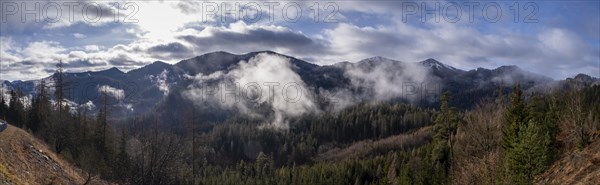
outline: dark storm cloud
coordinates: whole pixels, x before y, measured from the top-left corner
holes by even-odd
[[[191,52],[191,50],[186,46],[180,43],[176,42],[171,42],[173,43],[163,44],[157,45],[149,48],[148,51],[149,52],[153,52],[166,53],[164,52],[173,53],[182,53]]]
[[[67,68],[86,68],[100,66],[104,66],[107,64],[103,63],[96,63],[89,61],[91,60],[85,59],[77,59],[75,60],[69,61],[69,63],[66,63],[65,66]]]
[[[235,50],[245,52],[252,50],[256,51],[261,50],[272,50],[275,48],[285,49],[299,53],[307,53],[316,54],[324,52],[326,49],[322,42],[313,39],[303,34],[290,31],[276,31],[263,28],[258,28],[254,29],[251,29],[246,32],[237,32],[220,30],[212,33],[211,37],[204,37],[193,35],[180,36],[180,38],[194,45],[199,48],[205,48],[208,50]]]
[[[193,50],[182,44],[178,42],[170,42],[172,43],[165,44],[161,44],[153,46],[147,49],[147,53],[148,53],[154,57],[164,60],[176,60],[193,56]]]
[[[117,18],[125,16],[121,11],[117,12],[117,8],[105,2],[83,1],[75,1],[71,2],[65,1],[3,1],[0,14],[2,19],[0,29],[1,33],[6,34],[30,34],[35,33],[41,29],[49,29],[68,26],[78,23],[83,23],[93,25],[103,24],[109,22],[116,22]],[[36,10],[37,14],[28,11],[28,15],[23,13],[24,9],[31,10]]]

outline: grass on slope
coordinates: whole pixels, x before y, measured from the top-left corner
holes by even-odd
[[[0,133],[0,179],[6,180],[0,180],[0,184],[83,184],[84,180],[82,171],[68,163],[59,156],[50,150],[48,146],[28,133],[18,128],[9,125],[7,129]]]

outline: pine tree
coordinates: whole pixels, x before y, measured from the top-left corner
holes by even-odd
[[[520,127],[519,139],[516,152],[512,154],[516,156],[512,159],[516,164],[511,165],[514,167],[513,171],[516,175],[517,182],[524,183],[531,183],[534,176],[544,171],[551,164],[551,132],[544,123],[544,115],[545,111],[540,102],[538,96],[533,95],[527,107],[527,124]]]
[[[7,121],[20,128],[24,126],[25,116],[25,110],[22,102],[20,93],[16,92],[14,90],[10,92],[10,98],[9,107],[7,113],[8,113],[7,117]]]
[[[6,119],[6,111],[8,111],[8,106],[6,104],[6,100],[4,98],[4,88],[0,87],[0,119]]]
[[[545,114],[544,121],[544,125],[545,129],[549,131],[547,134],[550,139],[549,147],[549,153],[551,153],[550,160],[554,160],[558,152],[556,138],[556,136],[559,131],[559,114],[560,114],[559,110],[558,101],[556,96],[551,96],[548,104],[548,108]]]
[[[532,171],[533,174],[537,174],[542,172],[550,166],[553,160],[555,153],[554,139],[558,129],[557,122],[557,117],[556,102],[552,98],[548,104],[546,101],[538,96],[533,96],[528,108],[529,116],[530,117],[528,122],[530,127],[534,127],[537,132],[532,139],[533,139],[536,145],[531,147],[540,147],[538,152],[532,155],[536,156],[538,168]]]
[[[559,111],[558,100],[556,96],[552,96],[551,98],[550,96],[550,100],[547,111],[545,114],[545,119],[544,121],[546,126],[548,130],[550,130],[553,137],[554,139],[554,136],[558,131]]]
[[[43,80],[37,85],[37,92],[35,97],[32,101],[32,106],[29,115],[30,120],[28,122],[27,126],[35,135],[39,131],[47,128],[46,124],[50,118],[51,105],[50,104],[50,98],[47,91],[47,87],[45,81]]]
[[[505,121],[503,133],[503,155],[506,172],[512,183],[519,184],[531,184],[534,176],[546,170],[552,162],[554,152],[553,139],[556,127],[548,121],[554,121],[546,117],[554,115],[546,110],[555,111],[551,102],[549,109],[537,95],[532,95],[528,105],[524,103],[518,84],[515,88],[511,97],[511,103],[505,116]]]
[[[50,122],[48,126],[49,138],[49,142],[54,144],[55,152],[60,153],[68,144],[68,127],[69,127],[67,118],[71,116],[69,112],[69,107],[65,105],[64,98],[65,100],[64,91],[65,87],[64,76],[64,70],[63,66],[64,64],[61,59],[56,65],[57,69],[55,74],[53,77],[55,90],[54,95],[56,102],[56,111],[52,116],[54,119]]]
[[[527,126],[527,114],[525,104],[522,96],[522,92],[519,84],[515,84],[510,100],[510,104],[504,116],[503,135],[502,145],[505,168],[510,181],[517,183],[522,183],[526,182],[526,176],[521,172],[526,171],[521,169],[523,167],[521,163],[526,156],[522,156],[527,150],[521,141],[521,130]]]
[[[127,141],[129,138],[129,131],[127,128],[123,128],[121,136],[119,141],[118,152],[116,160],[116,164],[112,167],[114,167],[114,171],[118,171],[121,173],[116,173],[116,178],[122,182],[127,182],[127,178],[131,175],[131,161],[127,152]]]
[[[108,101],[108,97],[107,93],[103,90],[102,91],[102,100],[103,98],[102,106],[97,114],[97,117],[96,122],[98,127],[96,131],[96,144],[99,151],[104,151],[104,150],[106,146],[106,137],[107,127],[108,105],[107,107]]]
[[[6,105],[6,101],[4,97],[4,92],[2,91],[5,89],[1,89],[3,90],[0,92],[0,119],[6,119],[7,109],[8,111],[8,106]]]
[[[454,108],[449,106],[448,102],[450,101],[450,92],[445,92],[440,99],[440,112],[437,116],[435,120],[435,132],[433,144],[434,144],[433,155],[433,160],[439,162],[444,165],[445,169],[448,170],[450,166],[450,161],[453,142],[452,138],[456,132],[456,129],[460,120],[457,112]]]
[[[62,115],[63,108],[64,102],[64,79],[63,81],[64,71],[63,64],[62,60],[56,65],[57,69],[54,77],[55,93],[55,97],[57,104],[58,115]]]
[[[513,90],[513,92],[510,98],[510,105],[504,116],[505,118],[504,122],[505,122],[503,130],[503,139],[502,146],[504,150],[509,150],[514,147],[513,145],[518,142],[519,130],[521,126],[526,124],[526,120],[527,116],[525,110],[525,106],[524,101],[522,96],[522,92],[519,84],[516,84]]]

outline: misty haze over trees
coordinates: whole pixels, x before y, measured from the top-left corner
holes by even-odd
[[[291,57],[271,52],[257,52],[241,55],[217,52],[203,55],[172,65],[158,62],[124,73],[116,69],[97,72],[65,73],[62,62],[57,63],[56,74],[44,79],[17,83],[3,82],[0,106],[0,116],[14,126],[25,130],[44,141],[57,153],[86,172],[89,184],[102,180],[124,184],[430,184],[521,184],[544,183],[539,177],[564,155],[585,149],[598,141],[600,126],[600,88],[599,79],[582,74],[565,80],[555,80],[523,70],[515,66],[505,66],[495,69],[460,70],[432,59],[416,63],[407,63],[376,56],[356,63],[340,63],[328,66],[319,66]],[[240,88],[252,82],[260,85],[267,82],[292,83],[304,91],[299,101],[290,103],[275,93],[266,95],[269,90],[260,88],[245,92],[248,97],[259,97],[251,101],[244,99],[238,101],[214,99],[222,94],[205,94],[207,89],[222,86]],[[400,84],[407,83],[418,90],[407,91]],[[132,89],[114,84],[131,84]]]
[[[0,0],[0,184],[167,185],[404,185],[455,184],[459,185],[600,184],[600,0],[564,1],[440,1],[352,0],[320,1],[276,0],[268,1],[150,0],[113,1],[83,0]]]

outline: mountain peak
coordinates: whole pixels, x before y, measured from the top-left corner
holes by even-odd
[[[577,74],[574,78],[575,79],[587,80],[591,80],[594,79],[590,76],[586,74],[581,73]]]
[[[160,61],[156,61],[151,64],[149,65],[168,65],[170,64]]]
[[[394,60],[380,56],[376,56],[368,58],[361,60],[362,61],[371,61],[375,62],[390,61],[394,61]]]
[[[422,62],[431,63],[440,63],[440,62],[433,58],[429,58],[425,60]]]
[[[120,75],[125,73],[121,71],[121,70],[116,67],[112,67],[108,69],[95,72],[91,72],[94,73],[104,75],[110,75],[108,76],[116,75]]]
[[[507,77],[510,80],[514,82],[525,82],[525,80],[538,82],[539,83],[543,83],[553,81],[553,79],[546,76],[525,70],[524,70],[519,67],[515,65],[505,65],[489,71],[495,75],[499,75],[499,77],[503,78]]]
[[[256,53],[256,54],[260,53],[264,53],[271,54],[282,55],[278,53],[270,50],[262,50],[264,51],[250,52],[252,53]]]
[[[122,73],[123,73],[121,70],[116,67],[112,67],[106,70],[103,71],[109,72]],[[102,72],[101,70],[100,72]]]
[[[421,64],[421,65],[434,69],[438,70],[445,69],[453,70],[457,70],[457,69],[453,67],[440,62],[432,58],[429,58],[425,60],[420,62]]]
[[[166,68],[172,65],[161,61],[156,61],[148,65],[144,66],[138,69],[145,69],[143,68],[151,69],[162,68]]]
[[[172,65],[161,61],[156,61],[151,64],[144,66],[140,68],[129,71],[127,74],[134,75],[134,76],[137,75],[143,76],[148,75],[154,75],[160,73],[165,70],[170,68],[171,66]]]
[[[186,71],[189,75],[195,75],[199,73],[205,74],[209,74],[221,70],[225,70],[243,60],[247,60],[258,53],[254,52],[243,55],[238,55],[223,51],[217,51],[215,52],[207,53],[196,57],[180,61],[180,62],[174,65],[175,66]]]
[[[110,71],[119,72],[123,72],[116,67],[112,67],[104,71]]]
[[[515,65],[504,65],[506,66],[501,66],[495,69],[494,71],[505,72],[510,72],[522,70],[517,66]]]
[[[221,51],[217,51],[205,53],[205,55],[216,54],[232,54],[232,53],[225,51],[219,50]]]
[[[217,56],[232,55],[236,55],[225,51],[214,51],[216,52],[212,52],[206,53],[202,55],[200,55],[194,58],[205,57],[213,57]]]
[[[600,84],[600,79],[588,75],[586,74],[580,73],[578,74],[572,78],[567,78],[567,81],[577,82],[587,84]]]
[[[403,62],[390,59],[380,56],[376,56],[368,58],[359,61],[354,64],[355,65],[362,68],[370,68],[381,65],[402,65],[402,63]]]

